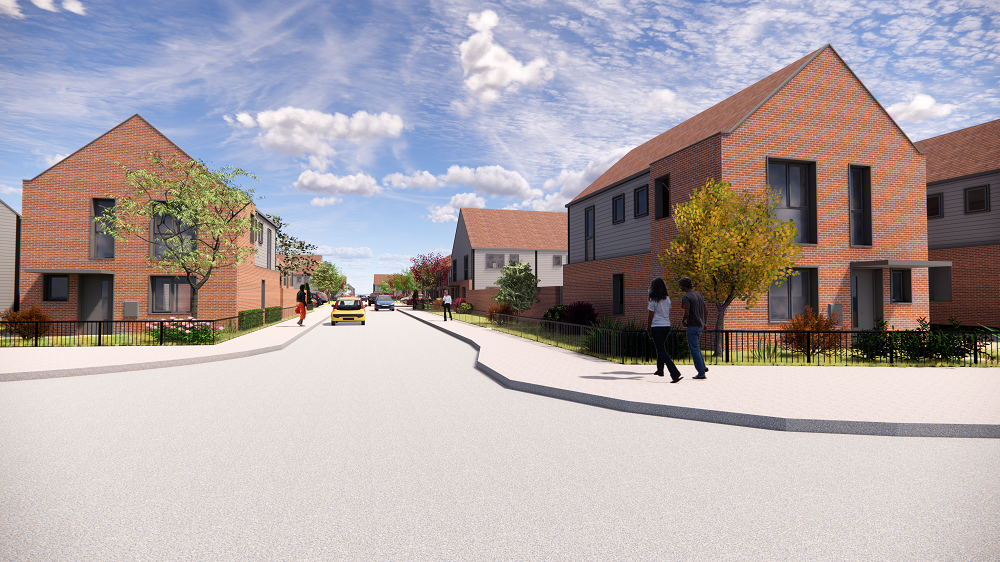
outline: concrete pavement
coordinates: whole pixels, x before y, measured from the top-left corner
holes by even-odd
[[[904,436],[1000,438],[1000,368],[844,367],[750,366],[712,365],[707,380],[693,380],[694,367],[680,364],[684,379],[673,385],[668,377],[654,376],[655,367],[646,365],[621,365],[458,321],[446,322],[438,315],[422,311],[402,310],[404,314],[469,343],[478,350],[477,368],[507,388],[621,411],[740,426],[785,431]]]

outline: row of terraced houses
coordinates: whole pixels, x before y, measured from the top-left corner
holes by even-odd
[[[601,316],[645,319],[649,281],[665,273],[656,260],[677,233],[671,212],[672,205],[684,201],[710,178],[732,183],[733,188],[761,193],[769,186],[781,194],[778,218],[795,221],[802,253],[789,282],[773,285],[759,305],[749,309],[737,302],[727,312],[728,329],[774,329],[808,307],[820,313],[838,312],[845,328],[870,329],[879,317],[896,330],[917,328],[920,317],[944,325],[953,316],[966,325],[1000,326],[1000,213],[990,207],[1000,179],[1000,120],[913,143],[832,47],[827,45],[633,149],[567,204],[568,213],[474,209],[461,209],[452,252],[451,292],[481,306],[490,304],[500,267],[511,260],[535,261],[544,300],[526,313],[537,318],[552,304],[585,301],[593,304]]]
[[[1000,120],[913,143],[831,46],[827,45],[633,149],[566,205],[568,213],[463,208],[459,214],[446,290],[484,310],[492,301],[501,267],[511,261],[528,261],[540,279],[540,300],[526,315],[539,317],[552,305],[587,300],[605,317],[644,318],[649,281],[664,274],[656,259],[676,234],[671,208],[711,178],[732,183],[734,189],[762,192],[768,185],[782,193],[778,216],[796,222],[802,254],[790,283],[772,287],[758,306],[748,309],[735,302],[727,314],[727,329],[773,329],[807,307],[820,312],[840,311],[845,328],[870,329],[880,317],[896,329],[916,328],[920,317],[942,325],[954,316],[967,325],[1000,326],[1000,214],[991,207],[1000,177]],[[23,218],[3,204],[0,208],[0,309],[38,305],[57,320],[157,319],[185,313],[191,295],[179,278],[148,267],[155,249],[133,243],[119,246],[96,226],[92,218],[127,189],[118,163],[135,168],[147,151],[186,157],[185,153],[137,114],[23,185]],[[199,317],[229,317],[244,309],[281,305],[292,301],[275,268],[274,228],[263,214],[253,209],[262,229],[242,242],[257,248],[253,261],[217,271],[199,294]]]

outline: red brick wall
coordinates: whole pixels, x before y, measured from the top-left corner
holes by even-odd
[[[171,314],[150,314],[150,276],[176,274],[153,269],[147,263],[149,248],[147,243],[132,237],[125,241],[116,241],[115,259],[90,259],[91,198],[120,197],[129,190],[120,164],[135,169],[147,164],[143,157],[148,151],[159,151],[165,158],[170,156],[187,157],[180,149],[140,117],[134,116],[35,178],[23,182],[22,208],[23,212],[21,305],[26,308],[36,303],[56,320],[76,320],[78,316],[77,290],[78,276],[70,275],[70,293],[68,302],[42,302],[42,274],[25,273],[24,269],[67,269],[114,271],[114,319],[122,319],[122,302],[138,300],[140,319],[169,318]],[[237,287],[238,272],[232,268],[217,268],[199,293],[199,318],[211,319],[234,316],[244,301],[254,301],[253,309],[260,305],[260,279],[264,274],[268,280],[268,305],[273,306],[281,303],[277,273],[253,266],[252,262],[239,267],[246,277],[246,287]],[[136,221],[142,227],[146,221]]]
[[[952,300],[948,302],[936,301],[930,302],[930,319],[933,324],[948,324],[950,317],[956,317],[965,326],[983,325],[1000,328],[1000,245],[934,250],[929,250],[930,260],[952,261],[951,280],[951,292]]]

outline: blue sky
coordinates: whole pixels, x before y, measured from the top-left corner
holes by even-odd
[[[83,0],[0,0],[0,198],[20,212],[20,184],[137,112],[189,153],[215,166],[232,165],[255,172],[259,208],[289,221],[291,233],[317,245],[326,259],[340,265],[356,288],[369,286],[373,274],[400,271],[414,254],[450,251],[460,206],[559,210],[626,151],[825,44],[831,43],[914,141],[1000,117],[1000,5],[995,0],[738,2],[573,0],[504,2],[178,1],[160,3]]]

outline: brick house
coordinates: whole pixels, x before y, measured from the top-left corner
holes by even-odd
[[[373,287],[372,292],[376,294],[381,293],[381,286],[382,282],[389,278],[393,274],[374,274],[373,281]]]
[[[807,306],[818,312],[841,311],[844,327],[870,328],[879,316],[896,329],[917,327],[917,318],[929,316],[927,270],[933,263],[927,261],[926,222],[924,218],[924,157],[831,46],[826,45],[630,151],[569,203],[569,262],[564,269],[564,301],[590,301],[601,315],[645,319],[650,280],[665,273],[656,260],[676,234],[670,206],[684,201],[709,178],[732,183],[734,189],[762,192],[769,185],[782,193],[779,217],[797,221],[802,256],[795,266],[799,274],[781,287],[774,286],[752,310],[737,301],[727,310],[726,329],[775,329]],[[709,326],[715,326],[715,307],[709,305]],[[682,315],[679,306],[673,306],[675,322]]]
[[[120,164],[135,170],[146,163],[142,156],[153,150],[165,157],[191,158],[137,114],[133,116],[35,177],[23,182],[23,219],[20,297],[23,308],[36,304],[56,320],[85,320],[164,319],[173,316],[187,316],[190,311],[190,288],[182,278],[150,267],[146,261],[156,254],[154,246],[131,236],[124,244],[102,232],[92,218],[114,203],[115,194],[127,192],[126,178]],[[257,250],[252,258],[239,266],[218,268],[199,292],[199,318],[217,319],[235,316],[241,310],[283,305],[282,287],[275,266],[275,229],[268,219],[254,209],[252,213],[262,228],[257,235],[245,234],[242,243]]]
[[[512,260],[531,263],[532,272],[539,277],[539,302],[521,315],[540,318],[551,306],[562,303],[563,268],[567,257],[567,214],[559,212],[466,208],[461,208],[451,254],[452,258],[448,285],[453,298],[465,298],[474,305],[476,310],[483,311],[495,303],[492,298],[498,291],[495,282],[499,278],[501,268]]]
[[[933,324],[945,324],[954,316],[966,326],[983,325],[1000,328],[1000,211],[993,208],[992,201],[1000,201],[1000,119],[934,137],[915,143],[927,156],[927,174],[926,179],[928,248],[929,259],[952,262],[952,267],[930,269],[930,319]]]

